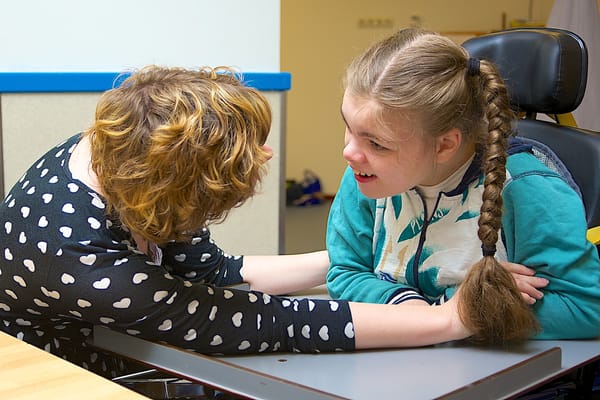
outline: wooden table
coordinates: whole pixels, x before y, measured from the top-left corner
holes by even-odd
[[[120,385],[88,371],[5,333],[0,332],[0,399],[22,400],[27,399],[37,400],[44,399],[77,400],[112,399],[117,400],[124,399],[128,400],[147,399],[147,398]]]

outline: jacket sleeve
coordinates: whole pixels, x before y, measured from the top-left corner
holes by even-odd
[[[251,290],[247,291],[190,281],[153,262],[144,254],[133,251],[120,243],[106,243],[104,247],[79,243],[64,246],[59,262],[65,263],[62,268],[52,268],[51,287],[61,288],[60,297],[46,308],[45,320],[72,314],[74,309],[78,314],[78,320],[88,323],[105,325],[112,329],[153,341],[160,341],[178,347],[204,353],[234,354],[279,351],[325,352],[340,349],[354,349],[351,316],[347,303],[316,299],[290,299]],[[65,277],[65,271],[70,271],[68,284],[57,283]],[[78,260],[87,259],[93,265],[84,265]],[[319,334],[320,328],[328,334]]]
[[[586,225],[583,205],[578,195],[559,177],[549,171],[546,173],[523,174],[515,176],[506,186],[503,195],[504,203],[503,232],[507,247],[509,261],[525,265],[536,270],[536,275],[550,280],[548,286],[543,289],[544,295],[543,299],[537,301],[534,308],[542,329],[535,338],[542,339],[572,339],[596,337],[600,335],[600,261],[595,246],[586,240]]]
[[[194,234],[191,243],[171,242],[162,248],[163,256],[163,263],[169,268],[171,273],[186,279],[191,282],[198,283],[207,283],[222,286],[237,284],[243,281],[240,272],[243,260],[243,256],[233,256],[226,253],[211,239],[209,228],[204,228]]]
[[[374,220],[376,208],[376,201],[363,196],[358,188],[353,176],[352,170],[348,168],[343,177],[338,191],[331,207],[328,223],[326,241],[330,259],[330,266],[327,276],[327,288],[332,298],[361,302],[378,303],[387,303],[393,301],[397,296],[410,287],[382,280],[374,273],[373,238]]]

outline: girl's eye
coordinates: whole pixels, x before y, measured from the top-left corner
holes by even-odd
[[[372,148],[378,151],[382,151],[387,150],[387,148],[382,146],[376,142],[371,140],[369,141]]]

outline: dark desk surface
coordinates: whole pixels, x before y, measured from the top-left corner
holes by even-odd
[[[522,345],[503,348],[476,347],[462,342],[421,348],[325,354],[297,354],[281,353],[245,356],[209,357],[169,346],[153,343],[98,327],[94,331],[96,345],[142,361],[157,368],[231,392],[253,398],[276,399],[324,399],[341,398],[364,399],[389,398],[399,396],[412,399],[497,399],[511,396],[553,379],[587,363],[600,359],[600,340],[582,341],[531,341]]]

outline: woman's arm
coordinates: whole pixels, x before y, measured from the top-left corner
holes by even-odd
[[[329,258],[326,250],[308,253],[289,255],[244,256],[243,265],[240,272],[244,281],[250,284],[251,290],[256,290],[272,294],[286,294],[314,287],[325,283],[325,278],[329,264]]]
[[[350,308],[352,315],[355,333],[355,344],[357,349],[400,347],[413,347],[429,345],[468,338],[471,334],[464,326],[460,320],[456,306],[460,296],[455,294],[450,300],[439,306],[405,305],[400,306],[362,303],[350,303]]]

